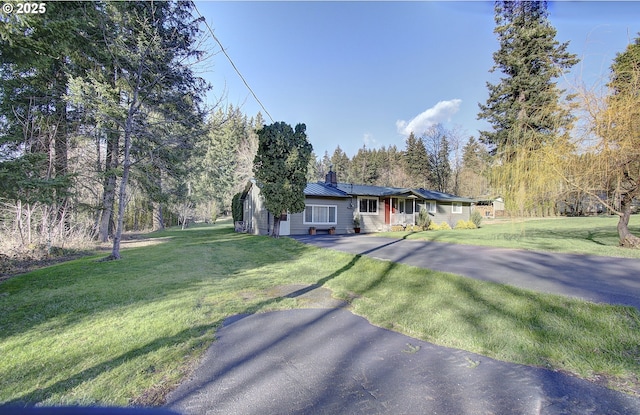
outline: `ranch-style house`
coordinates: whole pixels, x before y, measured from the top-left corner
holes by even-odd
[[[329,171],[324,182],[308,183],[304,191],[306,208],[303,212],[289,214],[284,211],[281,216],[280,235],[298,235],[310,233],[310,228],[340,234],[354,233],[354,218],[359,216],[361,232],[376,232],[388,230],[393,226],[404,226],[416,224],[420,209],[425,208],[434,222],[439,223],[446,222],[453,227],[460,220],[469,220],[473,200],[445,193],[422,189],[403,188],[339,183],[335,172]],[[252,179],[246,186],[241,198],[243,206],[243,220],[239,230],[254,234],[268,235],[273,228],[274,220],[273,214],[265,209],[259,183]]]

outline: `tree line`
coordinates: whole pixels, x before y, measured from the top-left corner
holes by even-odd
[[[508,210],[519,215],[531,212],[535,215],[543,215],[553,211],[559,199],[596,200],[609,212],[619,216],[618,231],[621,246],[640,247],[640,239],[629,231],[629,221],[633,204],[640,195],[640,129],[638,123],[640,113],[640,37],[618,54],[611,65],[608,84],[598,92],[581,87],[569,92],[558,88],[557,79],[578,62],[577,56],[568,52],[568,43],[560,43],[555,39],[556,31],[549,21],[547,2],[511,1],[497,1],[495,7],[495,30],[500,47],[493,55],[495,65],[490,69],[503,75],[498,83],[486,83],[490,95],[485,104],[480,104],[479,118],[487,120],[492,128],[480,133],[480,141],[488,146],[493,159],[490,174],[490,181],[496,192],[504,197]]]
[[[262,125],[261,115],[249,119],[235,107],[205,106],[205,95],[210,87],[194,70],[209,57],[202,48],[201,18],[195,16],[192,2],[144,2],[50,2],[44,14],[5,14],[0,17],[0,230],[3,253],[39,247],[67,246],[73,239],[95,239],[114,242],[111,257],[118,258],[123,230],[162,228],[167,224],[183,223],[196,216],[212,219],[230,204],[232,195],[251,174],[253,157],[257,143],[256,129]]]
[[[394,145],[388,147],[374,148],[361,147],[351,158],[338,145],[330,155],[328,151],[320,158],[316,158],[310,169],[310,181],[322,181],[330,168],[337,173],[339,182],[384,186],[422,188],[472,197],[488,196],[491,191],[487,180],[490,158],[485,146],[473,137],[465,138],[455,129],[448,129],[437,123],[419,136],[412,132],[406,139],[404,148],[399,149]]]
[[[180,1],[148,2],[50,2],[44,15],[0,15],[0,228],[2,249],[63,246],[75,236],[113,242],[112,258],[118,258],[123,230],[165,227],[194,219],[213,220],[217,214],[231,210],[232,199],[253,175],[263,121],[261,114],[249,117],[238,108],[204,105],[209,86],[194,69],[209,57],[202,48],[201,20],[194,12],[193,3]],[[361,148],[350,158],[340,147],[319,157],[312,157],[306,172],[308,181],[322,180],[330,167],[339,173],[339,181],[383,186],[420,187],[471,197],[502,195],[511,213],[541,215],[552,213],[559,198],[594,198],[618,217],[622,245],[638,246],[638,239],[627,230],[631,208],[640,191],[640,138],[637,126],[640,90],[640,42],[638,38],[612,62],[609,82],[601,94],[578,89],[572,94],[558,88],[556,80],[579,60],[556,40],[545,2],[501,1],[495,4],[496,34],[499,44],[491,71],[502,73],[499,83],[487,83],[489,99],[479,106],[478,118],[487,120],[492,128],[470,138],[439,125],[407,136],[404,147]]]

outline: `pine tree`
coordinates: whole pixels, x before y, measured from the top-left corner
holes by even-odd
[[[352,159],[350,165],[350,172],[349,176],[352,182],[360,184],[375,185],[382,175],[381,169],[382,161],[378,156],[378,152],[367,148],[364,144]]]
[[[404,166],[411,180],[411,186],[426,188],[430,186],[430,172],[432,168],[430,160],[422,137],[416,138],[413,131],[406,140],[406,145],[404,153],[405,157],[405,161]]]
[[[493,54],[495,64],[491,71],[500,71],[505,75],[498,84],[487,83],[489,97],[485,105],[480,104],[479,118],[487,120],[493,127],[493,131],[482,131],[480,140],[501,157],[508,161],[518,149],[531,150],[553,141],[570,125],[571,119],[569,112],[558,103],[563,91],[557,88],[555,80],[566,70],[577,63],[576,56],[567,52],[568,43],[561,44],[555,40],[556,31],[549,22],[546,2],[517,0],[519,1],[497,1],[495,8],[496,33],[501,48]]]
[[[334,151],[330,158],[330,164],[333,165],[333,171],[337,173],[338,177],[338,181],[343,182],[353,182],[353,179],[350,175],[350,171],[351,161],[345,152],[341,148],[339,144]],[[322,179],[324,180],[324,176]]]
[[[479,118],[487,120],[493,127],[492,131],[480,131],[480,139],[499,160],[493,169],[491,177],[493,187],[505,197],[506,209],[521,215],[530,214],[547,214],[551,211],[550,194],[557,188],[559,179],[547,156],[552,147],[566,145],[569,139],[568,133],[573,121],[568,106],[560,102],[564,92],[558,88],[556,79],[578,61],[575,56],[567,51],[568,44],[555,41],[556,31],[549,21],[546,1],[497,1],[495,8],[496,33],[500,47],[493,55],[495,64],[491,71],[499,71],[504,75],[498,84],[487,83],[489,97],[485,105],[480,105]]]
[[[162,123],[177,124],[188,131],[198,128],[200,117],[198,106],[206,87],[203,80],[195,76],[188,64],[202,56],[202,52],[193,48],[199,32],[198,23],[190,16],[192,4],[183,2],[112,2],[104,5],[106,12],[103,26],[105,43],[117,75],[118,94],[102,95],[109,100],[106,106],[113,111],[115,123],[121,131],[122,173],[118,195],[118,214],[111,258],[120,259],[120,241],[124,226],[124,215],[127,197],[127,188],[132,169],[142,155],[139,149],[144,150],[144,157],[160,154],[152,148],[166,145],[165,138],[172,142],[172,136],[156,137],[157,128],[149,128],[154,121],[154,117]],[[111,83],[96,83],[100,89],[108,90]]]
[[[472,197],[489,196],[488,182],[486,177],[489,156],[484,146],[478,141],[474,137],[470,137],[463,149],[461,170],[460,175],[460,186],[457,194],[468,197]]]
[[[72,184],[72,177],[68,169],[68,143],[71,132],[67,128],[71,122],[66,96],[69,76],[82,72],[94,49],[86,40],[91,26],[82,18],[84,6],[79,2],[54,2],[46,4],[47,12],[42,14],[7,14],[0,17],[0,116],[0,168],[5,175],[14,172],[23,176],[4,184],[0,197],[11,195],[11,200],[31,204],[37,202],[44,204],[52,217],[46,214],[42,215],[42,228],[46,228],[45,221],[49,219],[58,223],[63,231],[68,227],[68,198]]]

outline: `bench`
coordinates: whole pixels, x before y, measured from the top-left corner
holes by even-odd
[[[331,234],[335,233],[335,228],[333,227],[329,228],[315,228],[315,232],[316,234],[319,232],[326,232],[327,234]],[[312,234],[311,231],[311,227],[310,230],[310,234]]]

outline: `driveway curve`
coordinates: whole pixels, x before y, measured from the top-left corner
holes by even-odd
[[[365,319],[353,314],[339,303],[321,308],[299,309],[229,317],[216,333],[216,339],[192,375],[167,397],[167,408],[184,415],[237,414],[318,414],[445,414],[454,415],[483,414],[556,415],[611,414],[640,415],[640,399],[559,372],[499,361],[465,351],[438,346],[372,325]],[[467,276],[547,292],[579,297],[594,301],[625,304],[640,308],[640,261],[587,256],[554,254],[404,240],[394,240],[372,236],[295,237],[300,241],[323,247]],[[323,287],[287,287],[295,291],[285,296],[306,295]]]
[[[594,302],[627,305],[640,309],[640,259],[632,259],[543,252],[441,243],[437,242],[386,238],[363,234],[337,235],[294,236],[297,241],[317,246],[430,269],[458,274],[476,279],[510,285],[542,292],[575,297]]]
[[[328,309],[300,309],[231,317],[216,334],[217,339],[209,349],[193,376],[168,396],[167,408],[184,415],[239,414],[245,415],[326,414],[373,415],[430,414],[453,415],[567,415],[603,414],[614,415],[640,414],[640,399],[629,396],[559,372],[502,362],[468,352],[438,346],[378,327],[342,308]]]

